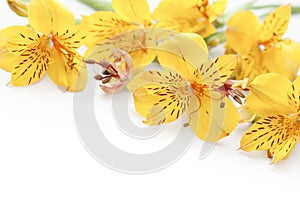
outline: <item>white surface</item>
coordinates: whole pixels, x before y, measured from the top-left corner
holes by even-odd
[[[97,199],[152,199],[260,199],[264,197],[280,199],[286,199],[298,196],[298,192],[300,173],[300,148],[298,144],[288,160],[280,162],[275,165],[269,165],[270,161],[266,157],[264,152],[256,152],[247,154],[236,150],[245,127],[236,130],[227,138],[221,141],[207,158],[203,160],[198,159],[202,143],[199,139],[178,162],[160,172],[146,175],[130,175],[118,173],[105,167],[92,158],[82,145],[76,131],[73,119],[72,104],[72,94],[60,90],[46,77],[37,84],[29,87],[17,88],[4,86],[10,79],[10,75],[1,70],[0,75],[0,199],[6,200],[15,199],[45,200],[49,199],[86,199],[90,200]],[[0,2],[0,28],[15,24],[24,24],[27,20],[18,17],[8,10],[4,0]],[[73,0],[60,1],[64,3],[78,16],[91,13],[92,11]],[[293,17],[287,35],[300,42],[299,16]],[[109,117],[110,99],[99,95],[95,95],[95,100],[102,103],[97,106],[104,108],[101,112]],[[130,145],[131,151],[147,148],[151,149],[151,145],[142,146],[134,143],[136,149]],[[232,8],[235,1],[231,0],[229,4]],[[120,138],[115,144],[121,144]],[[284,0],[275,2],[286,3]],[[164,145],[156,145],[160,148]],[[112,139],[118,140],[116,136]]]

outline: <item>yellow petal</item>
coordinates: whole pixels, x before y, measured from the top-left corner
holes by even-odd
[[[296,111],[293,107],[288,104],[288,96],[287,98],[288,91],[292,84],[287,78],[283,76],[278,74],[274,74],[270,73],[271,74],[266,74],[258,76],[250,85],[251,93],[247,96],[246,103],[250,110],[258,115],[263,117],[268,115],[281,114],[290,114]]]
[[[7,46],[1,46],[0,44],[0,68],[4,69],[5,71],[12,72],[13,68],[14,67],[12,63],[14,63],[17,58],[18,61],[18,57],[17,57],[9,52],[6,47]]]
[[[128,89],[133,92],[136,111],[146,118],[145,123],[151,125],[157,125],[172,122],[179,118],[183,113],[186,110],[190,95],[188,83],[184,80],[182,76],[173,71],[148,71],[135,77],[128,85]]]
[[[29,3],[28,12],[28,17],[30,24],[34,29],[39,31],[43,33],[53,33],[58,32],[65,31],[68,27],[69,26],[74,24],[74,17],[72,13],[66,8],[55,0],[33,0]]]
[[[238,60],[238,56],[234,55],[231,55],[227,54],[229,55],[224,55],[212,60],[215,64],[218,70],[218,73],[223,83],[227,81],[230,77],[232,73],[235,69],[237,65]]]
[[[224,84],[224,83],[228,78],[234,69],[236,63],[235,59],[236,60],[235,56],[228,55],[224,56],[221,56],[220,59],[214,59],[201,64],[193,74],[191,82],[193,89],[196,89],[200,84],[200,86],[204,84],[211,88],[213,88],[217,89],[225,85]]]
[[[184,2],[176,0],[163,0],[154,11],[153,15],[155,20],[159,21],[158,22],[157,26],[160,27],[169,29],[180,32],[191,32],[200,34],[202,37],[206,37],[211,34],[215,32],[215,27],[210,23],[209,19],[205,16],[197,9],[197,5],[201,3],[194,1],[188,1]]]
[[[295,109],[295,110],[299,110],[300,106],[300,77],[297,77],[294,81],[290,88],[288,88],[288,99],[289,105]]]
[[[97,45],[104,41],[112,38],[118,34],[124,32],[126,32],[133,29],[137,29],[139,27],[134,26],[133,24],[126,21],[116,14],[112,12],[99,11],[89,16],[84,16],[82,20],[82,25],[85,26],[86,31],[89,33],[88,37],[86,38],[85,43],[88,47],[90,51]]]
[[[191,39],[196,42],[196,43],[202,47],[202,48],[206,53],[207,55],[208,53],[208,48],[206,43],[202,36],[197,35],[199,34],[189,33],[182,33],[182,35],[187,37],[187,38]]]
[[[8,28],[4,29],[3,28],[0,32],[0,68],[1,68],[9,72],[11,72],[13,68],[12,64],[14,61],[14,60],[18,58],[11,53],[9,51],[7,47],[7,39],[6,37],[9,32],[7,32]]]
[[[129,53],[132,58],[133,62],[133,68],[140,68],[140,70],[143,69],[153,62],[157,54],[155,49],[149,49],[145,50],[137,50]]]
[[[263,57],[262,66],[263,66],[270,72],[278,73],[283,75],[292,80],[294,79],[298,71],[300,64],[300,58],[297,52],[299,52],[300,50],[300,44],[295,41],[288,39],[282,41],[277,43],[275,47],[266,51],[264,51],[262,57]]]
[[[197,25],[198,29],[199,30],[195,30],[195,32],[202,36],[204,38],[206,38],[211,35],[215,33],[216,31],[216,27],[207,20],[205,21],[202,22],[204,23],[200,23]]]
[[[204,62],[206,62],[208,57],[207,52],[207,48],[202,41],[201,36],[193,34],[186,35],[182,34],[174,34],[173,36],[159,44],[157,52],[158,59],[161,65],[168,68],[171,68],[178,72],[182,75],[188,80],[192,80],[195,69],[199,67]]]
[[[250,11],[240,11],[231,17],[227,23],[226,37],[227,41],[231,47],[232,48],[237,52],[242,54],[247,53],[252,46],[258,39],[260,28],[260,23],[258,18]]]
[[[87,35],[87,33],[86,33],[81,25],[74,25],[72,26],[71,26],[67,29],[61,32],[59,32],[55,33],[52,37],[52,42],[54,46],[62,51],[76,50],[77,49],[81,47]]]
[[[127,1],[121,0],[112,0],[112,4],[114,11],[124,19],[130,22],[134,22],[143,24],[145,20],[151,20],[151,18],[149,6],[147,2],[147,0],[125,0]]]
[[[156,55],[156,36],[161,32],[154,29],[136,29],[124,32],[123,32],[103,41],[96,45],[94,44],[96,47],[93,49],[88,50],[85,54],[86,59],[91,59],[99,61],[100,60],[105,60],[108,62],[112,62],[115,58],[113,52],[117,50],[121,50],[129,54],[133,59],[133,63],[134,67],[137,67],[151,63],[154,59]]]
[[[23,50],[24,52],[25,47],[35,42],[34,40],[42,36],[42,34],[38,34],[31,28],[24,26],[11,26],[4,29],[2,29],[0,33],[2,44],[6,44],[7,47],[10,52],[17,55]]]
[[[159,4],[155,9],[153,13],[154,19],[159,20],[169,19],[172,18],[176,18],[176,16],[179,16],[184,17],[186,13],[182,13],[192,7],[195,2],[193,1],[189,1],[183,2],[180,0],[161,0]]]
[[[277,39],[281,39],[281,38],[286,31],[288,27],[289,20],[290,20],[291,11],[291,7],[288,3],[288,5],[285,5],[281,6],[267,16],[263,23],[263,24],[261,28],[261,34],[260,39],[263,41],[267,41],[271,39],[272,38]]]
[[[74,91],[74,92],[83,90],[86,85],[87,79],[87,72],[86,68],[78,54],[73,57],[69,57],[65,55],[61,54],[55,49],[51,52],[52,63],[49,65],[48,72],[49,77],[58,85],[61,86],[66,87],[66,89],[70,91]]]
[[[159,21],[157,25],[159,27],[168,29],[184,33],[189,32],[198,34],[205,38],[212,34],[216,32],[216,29],[208,20],[198,13],[194,14],[196,15],[191,15],[190,12],[186,12],[186,14],[182,14],[179,18],[167,18]]]
[[[274,154],[274,158],[273,159],[272,164],[274,164],[283,159],[284,159],[288,158],[290,154],[294,148],[296,144],[297,138],[295,135],[293,136],[292,136],[283,141],[272,149],[272,153]]]
[[[288,128],[290,124],[290,118],[284,115],[276,115],[272,116],[269,116],[260,120],[256,122],[247,130],[245,135],[242,138],[240,142],[240,149],[241,149],[248,152],[248,151],[259,150],[265,150],[272,149],[281,143],[285,137],[286,137]]]
[[[167,72],[158,71],[150,70],[152,71],[147,71],[139,74],[131,79],[129,83],[127,84],[127,88],[129,91],[133,93],[135,90],[141,87],[143,87],[149,84],[168,83],[169,80],[168,80],[166,76],[162,76]],[[172,71],[170,72],[175,72],[173,71]]]
[[[10,83],[15,86],[24,86],[39,81],[44,75],[47,70],[50,61],[49,57],[50,53],[50,41],[48,36],[35,33],[32,29],[25,27],[22,28],[18,27],[12,27],[11,30],[16,30],[22,31],[7,36],[8,50],[12,53],[14,57],[10,57],[11,64],[8,69],[8,70],[12,72],[11,81]]]
[[[218,1],[213,1],[215,2],[211,5],[208,5],[207,8],[207,12],[206,10],[208,17],[209,15],[210,22],[212,22],[219,16],[224,13],[225,10],[228,2],[227,0],[216,0]]]
[[[229,99],[225,97],[218,99],[212,99],[207,92],[207,94],[200,97],[193,96],[190,102],[187,115],[188,117],[190,126],[198,137],[205,141],[211,142],[215,142],[227,136],[234,130],[238,123],[240,118],[239,114],[237,110],[233,104]],[[225,104],[224,108],[221,104]]]

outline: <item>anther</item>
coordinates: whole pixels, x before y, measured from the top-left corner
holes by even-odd
[[[102,84],[105,84],[109,82],[112,78],[111,76],[106,76],[108,77],[103,77],[102,80]]]
[[[104,78],[99,74],[98,74],[94,76],[94,79],[97,80],[102,80]]]
[[[241,98],[245,98],[245,96],[242,92],[237,89],[232,91],[235,93],[233,94],[235,94]]]
[[[233,99],[238,103],[242,105],[243,104],[241,99],[239,99],[241,98],[237,96],[233,96]]]
[[[188,123],[184,123],[183,127],[187,128],[188,127],[191,125],[187,122]]]

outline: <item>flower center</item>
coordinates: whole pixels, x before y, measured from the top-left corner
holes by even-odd
[[[191,82],[191,87],[195,93],[196,94],[200,96],[203,96],[205,92],[206,89],[207,91],[208,86],[204,84],[200,84],[196,82],[192,83]]]

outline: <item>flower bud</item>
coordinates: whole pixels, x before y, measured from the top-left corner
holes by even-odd
[[[11,10],[13,11],[18,15],[22,17],[28,17],[28,8],[26,4],[23,0],[7,0],[7,2]]]

